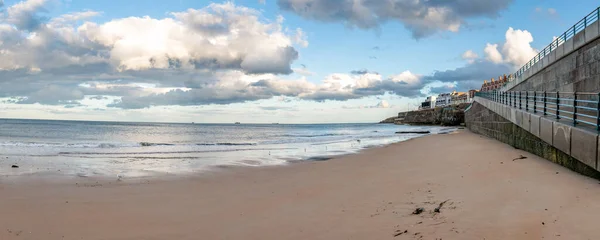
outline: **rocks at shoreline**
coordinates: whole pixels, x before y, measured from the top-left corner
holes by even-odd
[[[428,134],[432,132],[429,131],[398,131],[400,132],[396,132],[396,134]]]

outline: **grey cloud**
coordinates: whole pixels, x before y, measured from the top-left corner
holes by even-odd
[[[6,12],[6,21],[16,26],[18,29],[28,31],[33,31],[39,28],[43,22],[47,21],[49,18],[39,15],[39,12],[46,12],[46,9],[44,7],[46,0],[37,0],[35,1],[24,1],[9,7]],[[3,1],[0,5],[3,5]]]
[[[177,90],[173,90],[164,94],[153,94],[146,96],[137,97],[131,96],[125,96],[119,101],[108,105],[108,107],[115,107],[129,109],[135,109],[146,108],[151,106],[172,105],[186,106],[201,105],[217,104],[221,105],[266,99],[273,97],[269,94],[265,95],[245,90],[229,90],[223,89],[219,90],[211,89],[194,89],[189,91]]]
[[[259,106],[260,109],[268,111],[286,110],[293,110],[297,109],[295,107],[283,106]]]
[[[356,75],[361,75],[369,73],[369,71],[365,69],[361,69],[363,70],[353,70],[349,73]]]
[[[505,64],[496,64],[485,61],[478,61],[471,64],[451,70],[441,71],[437,71],[430,75],[423,78],[430,81],[451,82],[457,82],[460,91],[471,89],[477,89],[480,87],[484,80],[497,77],[511,72],[511,67]]]
[[[41,103],[49,105],[56,105],[71,104],[76,103],[84,98],[84,93],[76,89],[63,88],[62,86],[50,85],[41,90],[30,94],[25,98],[16,103],[25,104]]]
[[[290,74],[294,71],[291,68],[291,64],[294,60],[298,59],[298,52],[292,47],[288,46],[288,47],[279,48],[277,56],[269,58],[259,53],[249,55],[241,62],[241,66],[247,73],[254,74],[274,73],[279,74]]]
[[[433,94],[447,93],[451,92],[456,89],[454,87],[446,86],[442,86],[438,87],[431,87],[429,90],[430,93]]]
[[[498,12],[507,8],[514,0],[498,0],[492,1],[470,0],[433,0],[425,1],[403,0],[366,0],[362,1],[346,0],[278,0],[278,5],[282,10],[291,11],[305,18],[328,22],[341,22],[349,26],[364,29],[379,28],[381,24],[391,20],[402,22],[406,28],[410,30],[414,38],[420,38],[428,36],[440,31],[453,30],[465,22],[467,18],[487,17],[493,18],[498,16]]]
[[[320,91],[318,92],[306,95],[301,97],[301,99],[314,101],[321,102],[328,100],[339,101],[343,101],[351,99],[357,99],[363,97],[352,92],[346,92]]]
[[[354,75],[362,75],[370,73],[375,74],[380,74],[374,71],[370,71],[366,69],[362,69],[360,70],[352,70],[350,73]]]
[[[95,100],[104,100],[109,98],[105,96],[97,95],[99,96],[94,96],[90,97],[90,99]]]
[[[108,23],[97,24],[89,21],[80,26],[74,26],[80,19],[95,16],[100,13],[90,11],[61,15],[48,20],[49,24],[40,24],[49,19],[44,17],[46,0],[28,0],[9,6],[0,15],[0,22],[8,23],[0,26],[0,77],[0,97],[18,97],[20,103],[60,104],[80,100],[85,96],[95,95],[124,97],[123,104],[129,104],[134,107],[144,105],[134,103],[148,94],[142,88],[129,83],[153,84],[162,88],[189,88],[195,90],[188,93],[175,92],[167,94],[147,97],[158,104],[171,103],[184,105],[212,103],[223,103],[267,98],[273,95],[289,94],[297,95],[303,88],[298,85],[287,87],[273,84],[248,90],[238,86],[228,89],[229,83],[251,75],[290,74],[292,62],[298,59],[298,51],[284,38],[289,38],[280,22],[265,20],[259,11],[230,4],[212,4],[205,8],[172,14],[176,19],[150,19],[133,17],[112,20]],[[119,40],[127,38],[129,33],[119,31],[132,25],[141,29],[154,30],[157,22],[185,32],[174,41],[182,45],[172,48],[187,51],[192,58],[175,57],[172,53],[153,49],[150,53],[143,49],[132,50],[137,44],[127,45],[122,49],[115,49]],[[206,38],[216,38],[227,36],[227,45],[210,43]],[[105,35],[107,31],[121,36],[115,39]],[[137,61],[141,54],[148,62]],[[134,66],[128,68],[123,66],[132,62]],[[33,31],[36,38],[27,38]],[[166,100],[154,100],[164,96]],[[229,35],[235,30],[236,36]],[[220,83],[226,87],[219,88]],[[243,97],[232,96],[238,94]]]
[[[364,88],[359,88],[353,91],[357,94],[361,96],[368,96],[381,95],[386,93],[390,93],[406,97],[418,97],[422,95],[421,90],[428,82],[423,81],[418,84],[413,85],[402,82],[396,82],[388,80],[379,82],[371,86]]]

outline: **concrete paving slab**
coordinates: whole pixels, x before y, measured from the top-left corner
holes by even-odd
[[[538,115],[531,114],[530,117],[530,127],[529,132],[533,134],[535,136],[539,138],[540,136],[540,116],[536,116]]]
[[[522,120],[521,127],[526,130],[529,131],[530,131],[530,122],[531,114],[527,112],[523,112],[522,115]]]
[[[588,43],[596,39],[599,35],[599,30],[598,21],[596,21],[588,26],[585,30],[585,42]]]
[[[545,118],[540,118],[540,123],[539,134],[541,139],[547,143],[551,145],[552,145],[553,139],[553,121],[549,119]]]
[[[564,54],[565,56],[572,52],[573,50],[573,38],[571,38],[569,39],[563,43],[564,49]]]
[[[571,156],[587,165],[596,169],[597,165],[597,160],[598,142],[598,134],[591,132],[578,128],[571,128]]]
[[[581,47],[585,44],[585,31],[582,31],[578,33],[571,39],[575,40],[573,42],[574,45],[573,46],[574,50],[576,50]]]
[[[553,125],[553,146],[567,154],[571,154],[571,126],[558,122],[554,122]]]

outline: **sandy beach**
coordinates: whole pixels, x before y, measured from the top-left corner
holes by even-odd
[[[109,179],[74,178],[64,180],[0,178],[0,239],[277,239],[600,239],[600,232],[594,219],[600,215],[600,185],[598,181],[580,175],[543,159],[493,140],[462,130],[453,134],[428,136],[326,161],[298,163],[279,167],[221,169],[191,177],[149,178],[136,181]],[[418,208],[425,208],[421,214],[412,214]],[[438,214],[433,210],[444,202]]]

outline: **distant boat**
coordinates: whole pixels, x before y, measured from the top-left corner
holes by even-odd
[[[280,123],[273,123],[271,124],[277,125]]]
[[[235,122],[235,124],[242,124],[239,122]]]
[[[195,122],[192,122],[192,124],[195,124]]]

